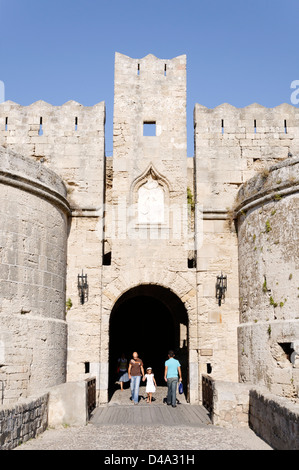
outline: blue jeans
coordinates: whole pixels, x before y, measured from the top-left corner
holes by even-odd
[[[167,378],[168,393],[167,396],[167,404],[175,406],[176,404],[176,393],[178,381],[178,379],[177,377],[173,377],[171,378]]]
[[[132,399],[133,399],[134,403],[138,403],[139,397],[139,389],[141,378],[141,376],[131,376],[131,383],[130,383]]]

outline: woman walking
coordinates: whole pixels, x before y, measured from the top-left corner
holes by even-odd
[[[118,381],[120,382],[121,390],[122,392],[124,383],[129,381],[128,370],[128,362],[126,358],[124,353],[123,352],[121,356],[118,360],[118,366],[117,370],[118,376]]]

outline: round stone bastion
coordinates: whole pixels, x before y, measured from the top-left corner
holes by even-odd
[[[0,146],[0,405],[11,404],[20,399],[35,395],[52,386],[65,382],[66,378],[67,327],[65,319],[65,295],[68,222],[70,210],[66,197],[66,189],[62,180],[56,174],[39,163],[19,155]]]
[[[299,391],[299,158],[291,157],[263,171],[248,181],[240,188],[237,198],[237,207],[235,211],[238,235],[240,294],[240,325],[238,329],[239,361],[239,380],[265,386],[272,392],[278,395],[297,399]]]

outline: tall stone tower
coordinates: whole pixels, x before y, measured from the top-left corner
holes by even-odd
[[[126,208],[128,225],[124,226],[120,224],[116,229],[115,237],[121,250],[113,252],[113,259],[126,259],[126,266],[130,263],[135,266],[136,254],[136,239],[148,241],[144,243],[139,243],[141,258],[147,258],[152,266],[153,258],[160,260],[166,257],[168,265],[170,257],[176,260],[177,246],[172,247],[172,254],[165,252],[165,246],[169,246],[169,239],[178,239],[182,250],[186,248],[181,242],[185,222],[184,211],[187,203],[186,114],[186,57],[182,56],[172,60],[165,61],[150,55],[141,60],[132,59],[117,53],[115,64],[114,142],[112,204],[119,204],[121,213]],[[179,267],[186,269],[186,253],[180,257]],[[134,248],[135,257],[128,250],[128,244]],[[153,240],[165,240],[164,244],[159,242],[159,248]],[[122,239],[125,239],[126,250],[122,251]],[[175,221],[170,218],[181,215],[180,220]],[[155,246],[154,252],[150,252],[152,246]]]
[[[111,193],[106,197],[105,238],[103,277],[102,318],[102,328],[107,328],[102,337],[107,337],[109,327],[110,342],[102,350],[102,368],[110,363],[110,378],[118,354],[124,350],[128,353],[137,350],[146,364],[155,367],[156,377],[163,380],[163,368],[168,349],[176,349],[182,362],[185,381],[191,395],[198,394],[196,358],[192,357],[196,350],[196,272],[188,263],[188,255],[194,246],[193,236],[188,218],[187,189],[186,88],[186,56],[180,56],[170,60],[159,59],[152,55],[139,59],[132,59],[117,52],[115,62],[114,124],[113,177]],[[193,344],[189,340],[192,336]]]

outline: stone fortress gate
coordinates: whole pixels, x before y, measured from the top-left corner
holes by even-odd
[[[115,379],[116,360],[123,351],[128,355],[137,350],[147,366],[152,366],[158,383],[163,383],[163,366],[169,348],[174,349],[182,365],[185,390],[190,404],[201,401],[201,376],[208,373],[215,379],[260,384],[285,397],[298,393],[299,314],[298,303],[298,197],[299,110],[285,103],[270,110],[256,104],[238,109],[226,103],[211,110],[196,103],[194,110],[195,158],[187,158],[186,109],[186,55],[165,61],[150,55],[136,60],[116,52],[113,139],[113,157],[105,157],[105,102],[87,108],[72,100],[59,107],[40,101],[25,107],[9,101],[0,104],[0,380],[1,404],[9,404],[57,385],[96,376],[98,403],[106,403]],[[215,297],[216,279],[222,274],[228,278],[224,300]]]

